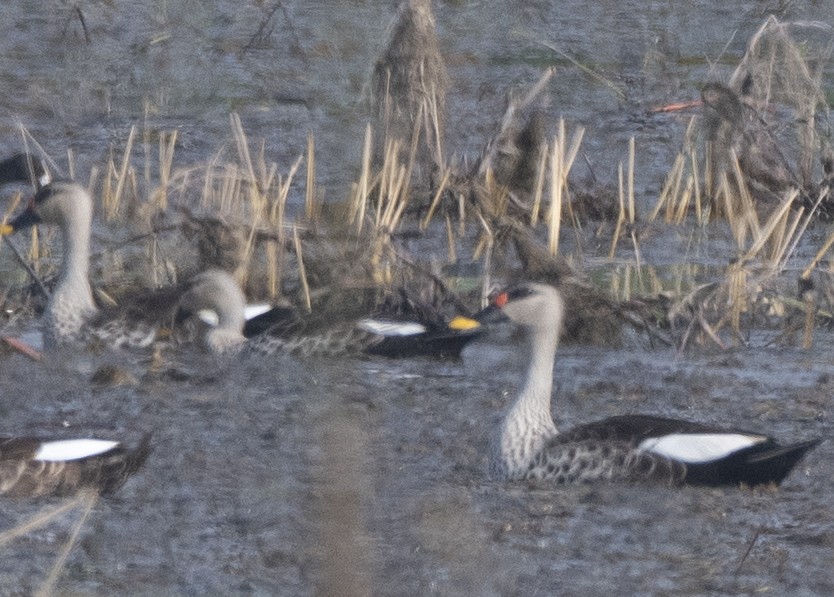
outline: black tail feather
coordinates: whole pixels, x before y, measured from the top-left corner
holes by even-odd
[[[781,446],[770,442],[739,451],[719,460],[703,464],[689,465],[685,482],[694,484],[714,486],[743,484],[750,486],[773,484],[779,485],[806,453],[818,445],[823,440],[815,439],[787,446]]]

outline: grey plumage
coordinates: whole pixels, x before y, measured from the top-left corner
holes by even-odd
[[[678,484],[723,485],[780,483],[802,456],[818,444],[818,439],[782,446],[768,436],[744,431],[718,429],[697,423],[643,415],[629,415],[609,418],[577,427],[563,434],[558,434],[550,412],[553,369],[557,345],[564,315],[564,304],[559,291],[549,285],[526,283],[498,294],[489,309],[480,317],[487,319],[494,313],[501,313],[527,330],[531,347],[531,360],[524,387],[504,419],[492,454],[491,471],[498,476],[514,480],[545,480],[556,483],[626,480]]]

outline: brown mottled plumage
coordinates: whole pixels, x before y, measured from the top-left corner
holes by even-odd
[[[100,442],[102,451],[79,457],[60,454],[62,446],[71,445],[73,440],[52,442],[30,437],[12,437],[0,438],[0,495],[14,497],[65,496],[84,490],[91,490],[104,494],[111,493],[121,487],[127,479],[142,466],[150,452],[150,436],[146,436],[133,451],[117,442]],[[45,446],[50,448],[48,455],[45,451]]]

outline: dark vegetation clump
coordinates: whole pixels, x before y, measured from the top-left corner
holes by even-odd
[[[386,46],[373,68],[371,97],[374,114],[381,141],[376,148],[376,155],[381,156],[387,143],[395,140],[399,141],[402,155],[407,155],[412,145],[417,144],[417,163],[427,166],[441,167],[443,161],[441,147],[446,98],[449,81],[444,60],[441,54],[430,0],[404,0],[391,28]]]
[[[359,142],[363,162],[343,201],[323,201],[316,179],[315,145],[311,135],[306,152],[284,173],[265,156],[263,144],[251,147],[239,117],[231,115],[232,141],[205,165],[174,168],[175,134],[161,133],[158,164],[147,151],[143,177],[130,166],[134,130],[121,153],[114,148],[91,187],[101,203],[95,211],[109,230],[128,219],[135,236],[118,238],[119,250],[95,250],[92,272],[106,274],[99,286],[117,282],[126,262],[149,262],[140,272],[155,286],[211,266],[233,271],[250,298],[291,303],[309,312],[417,314],[427,322],[478,310],[495,282],[524,278],[554,283],[562,287],[568,304],[566,340],[615,345],[627,339],[627,328],[681,350],[698,343],[723,347],[745,342],[751,328],[782,329],[784,341],[801,336],[804,345],[812,341],[814,325],[832,322],[832,277],[827,258],[834,236],[824,239],[809,261],[795,267],[797,243],[818,218],[833,212],[834,153],[822,76],[832,51],[831,31],[813,24],[788,24],[769,17],[751,40],[739,66],[723,80],[705,82],[680,150],[649,214],[639,213],[635,196],[635,154],[640,146],[632,140],[611,180],[599,181],[593,171],[580,182],[571,174],[575,160],[592,167],[582,148],[584,129],[553,118],[548,89],[557,72],[548,68],[528,88],[508,90],[504,112],[476,160],[450,159],[443,152],[443,122],[449,82],[429,0],[402,2],[369,82],[375,122]],[[708,227],[717,220],[729,234],[726,260],[706,269],[681,259],[672,275],[645,258],[644,245],[658,236],[659,226],[677,227],[671,236],[689,238],[686,255],[710,254]],[[56,260],[40,251],[42,239],[34,239],[31,252],[39,261],[39,275],[50,280]],[[287,204],[290,191],[305,188],[303,211]],[[16,283],[4,295],[7,304],[29,295]],[[605,260],[605,272],[586,268],[590,260]],[[813,292],[796,292],[797,284],[813,287]]]

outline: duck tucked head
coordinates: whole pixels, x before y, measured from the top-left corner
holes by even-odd
[[[243,335],[245,302],[245,298],[235,279],[227,272],[213,269],[199,274],[192,279],[190,288],[180,299],[175,322],[177,326],[189,326],[196,331],[198,338],[209,351],[217,353],[225,352],[240,347],[245,339]]]

